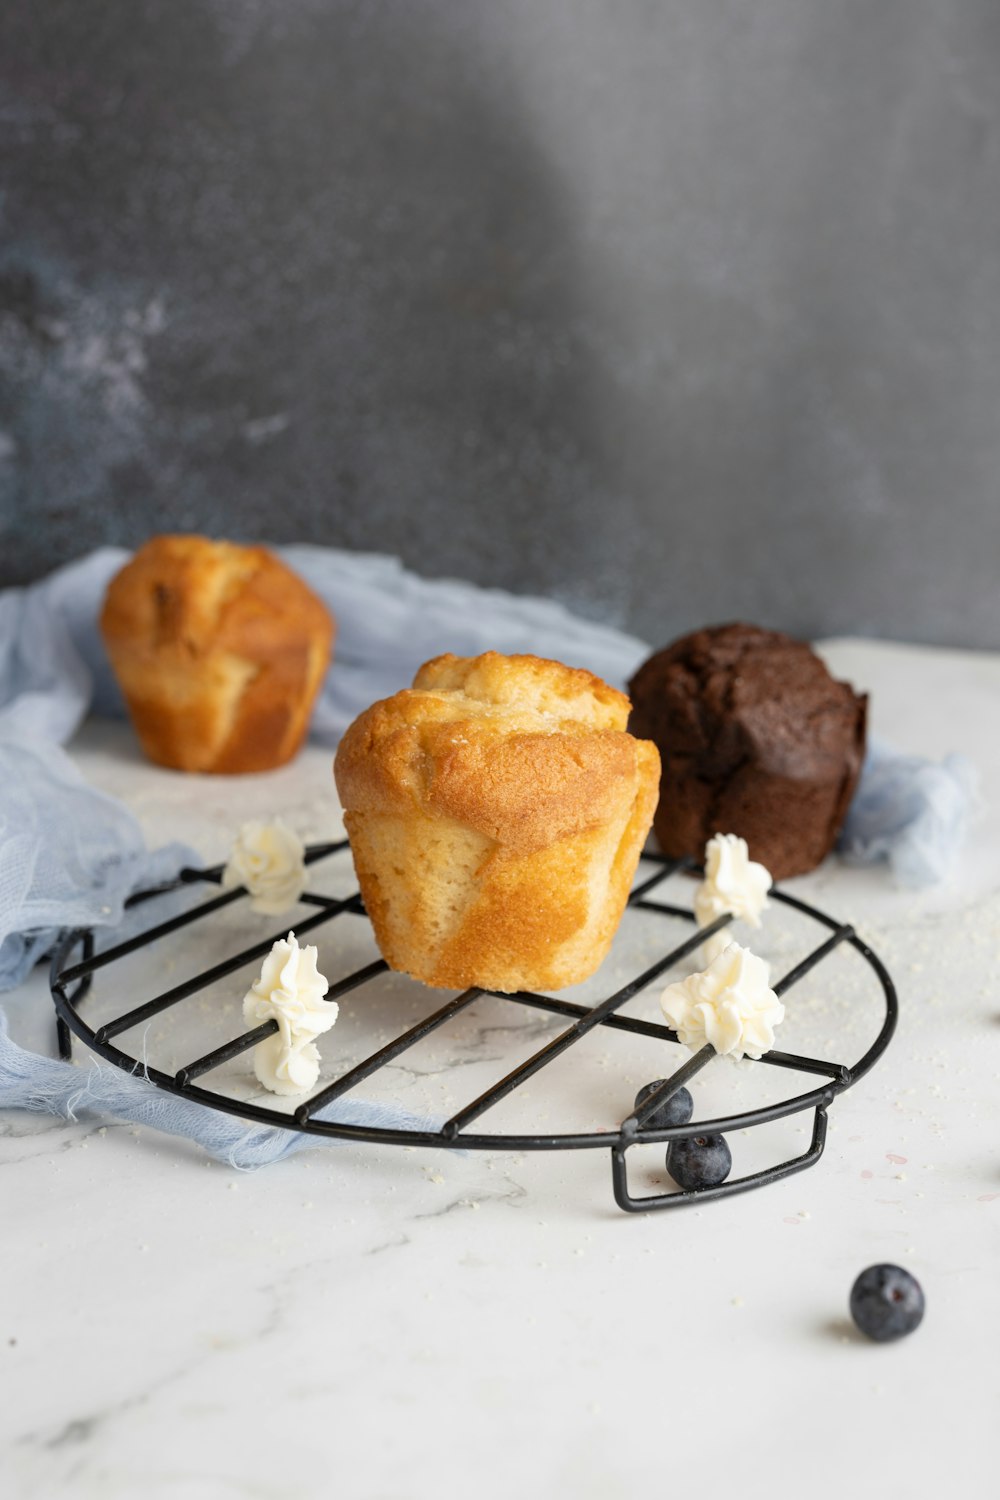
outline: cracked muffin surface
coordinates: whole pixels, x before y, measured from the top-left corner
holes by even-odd
[[[502,990],[561,988],[589,976],[603,959],[618,926],[655,804],[660,771],[657,751],[627,732],[628,699],[589,673],[532,656],[489,653],[473,658],[440,656],[419,669],[412,687],[374,705],[353,722],[336,754],[335,773],[362,893],[381,950],[390,965],[434,986]]]
[[[297,752],[307,732],[313,705],[330,660],[335,624],[328,610],[302,579],[266,548],[241,546],[194,535],[163,535],[149,540],[109,582],[99,627],[135,731],[147,756],[156,763],[184,771],[232,774],[268,770],[285,763]]]
[[[867,700],[846,683],[836,681],[810,646],[784,634],[741,623],[697,630],[651,656],[631,679],[631,730],[656,742],[663,762],[663,787],[653,823],[657,839],[666,854],[700,858],[707,840],[718,832],[738,834],[748,841],[751,858],[764,864],[776,879],[807,872],[821,862],[833,846],[855,788],[864,756]]]

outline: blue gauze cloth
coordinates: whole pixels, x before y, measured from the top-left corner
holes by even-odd
[[[164,1132],[194,1140],[215,1157],[241,1170],[251,1170],[282,1159],[306,1145],[315,1144],[316,1137],[274,1126],[249,1126],[239,1119],[157,1089],[143,1078],[97,1061],[84,1068],[41,1056],[18,1046],[9,1036],[6,1018],[0,1010],[0,1108],[28,1109],[75,1121],[81,1113],[107,1114]],[[391,1129],[438,1131],[441,1120],[416,1116],[387,1105],[341,1100],[317,1112],[315,1119]]]
[[[175,844],[150,853],[131,814],[115,800],[88,787],[58,746],[70,738],[88,711],[120,717],[125,709],[96,624],[105,588],[130,554],[104,547],[30,587],[0,592],[0,989],[12,988],[51,946],[58,931],[77,925],[114,930],[114,940],[146,919],[144,907],[121,919],[128,893],[164,883],[195,856]],[[317,702],[311,728],[312,737],[333,745],[360,710],[408,682],[421,662],[441,652],[526,651],[586,667],[620,688],[650,651],[645,643],[616,629],[583,621],[558,604],[449,580],[427,581],[407,572],[396,558],[299,545],[275,550],[327,603],[339,623],[334,663]],[[12,1043],[0,1012],[0,1104],[74,1117],[79,1109],[94,1109],[194,1139],[223,1159],[246,1168],[279,1159],[308,1139],[277,1127],[252,1128],[154,1088],[145,1080],[93,1062],[84,1070],[28,1052]],[[971,795],[971,773],[962,757],[950,757],[943,766],[881,750],[869,758],[845,832],[844,849],[854,861],[889,860],[898,878],[923,882],[941,878],[961,836]],[[342,1122],[408,1129],[437,1128],[437,1124],[379,1104],[341,1101],[330,1107]]]
[[[324,600],[338,622],[333,664],[315,706],[309,734],[316,741],[334,745],[355,717],[374,701],[407,686],[421,663],[446,651],[470,656],[492,648],[505,653],[528,652],[583,666],[621,689],[650,649],[643,641],[613,628],[584,621],[554,602],[450,580],[427,581],[405,570],[397,558],[304,545],[272,549]],[[101,640],[97,620],[105,589],[131,555],[119,548],[102,548],[29,587],[0,593],[0,736],[8,728],[66,742],[89,710],[110,717],[124,717],[125,707]]]
[[[887,861],[899,885],[917,888],[937,883],[951,873],[966,832],[970,810],[976,797],[979,776],[968,758],[957,753],[949,754],[940,765],[918,756],[900,754],[876,739],[870,743],[859,786],[850,807],[838,841],[838,851],[852,863],[865,864]]]
[[[60,931],[72,927],[116,928],[122,920],[125,900],[136,889],[170,882],[182,865],[198,863],[193,851],[175,843],[151,853],[147,850],[135,819],[122,804],[87,785],[68,757],[56,744],[0,737],[0,991],[14,988],[52,947]]]

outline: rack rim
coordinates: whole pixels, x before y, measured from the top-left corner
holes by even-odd
[[[357,1142],[445,1149],[519,1152],[609,1148],[617,1164],[615,1188],[620,1205],[634,1211],[635,1204],[667,1205],[658,1199],[620,1201],[617,1167],[623,1171],[624,1152],[632,1146],[664,1143],[692,1134],[692,1124],[699,1133],[724,1133],[765,1124],[811,1109],[817,1112],[814,1145],[828,1105],[867,1074],[887,1049],[898,1022],[898,999],[894,983],[883,961],[855,931],[801,899],[772,886],[769,897],[817,921],[858,952],[879,979],[886,1011],[875,1040],[853,1066],[829,1065],[838,1069],[824,1084],[799,1095],[738,1113],[656,1129],[638,1127],[632,1114],[616,1129],[528,1134],[445,1132],[353,1124],[314,1118],[304,1119],[215,1092],[143,1063],[97,1034],[77,1009],[90,987],[93,970],[76,973],[93,961],[94,928],[72,928],[62,935],[52,955],[49,985],[55,1007],[61,1055],[69,1056],[70,1033],[100,1058],[132,1076],[142,1076],[163,1091],[250,1122],[316,1136]],[[175,880],[133,896],[126,905],[133,906],[201,880],[218,882],[221,867],[182,870]],[[671,1201],[727,1194],[763,1184],[745,1179],[723,1183],[719,1189],[666,1195]],[[757,1175],[769,1182],[812,1163],[822,1151],[822,1139],[814,1155],[797,1158]],[[662,879],[692,864],[645,851],[641,860],[663,866]],[[306,854],[310,863],[347,847],[347,839],[335,843],[311,846]],[[518,996],[483,989],[481,993],[518,1003]],[[695,922],[694,912],[671,907],[670,914]],[[85,956],[83,964],[68,961],[81,945]],[[768,1053],[754,1065],[768,1065]],[[351,899],[335,904],[348,910]],[[233,900],[246,892],[228,892]]]

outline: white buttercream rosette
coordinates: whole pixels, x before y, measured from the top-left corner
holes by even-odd
[[[287,1095],[302,1093],[314,1086],[318,1078],[320,1055],[314,1039],[332,1027],[340,1011],[336,1002],[323,999],[330,985],[317,968],[317,948],[310,945],[301,949],[293,931],[284,939],[278,939],[265,959],[262,972],[244,998],[243,1006],[244,1022],[251,1027],[273,1019],[280,1029],[254,1048],[254,1070],[259,1081],[272,1092]]]
[[[301,840],[279,817],[268,821],[250,821],[242,825],[223,873],[222,883],[225,888],[244,887],[251,893],[251,909],[262,914],[281,915],[297,903],[307,883],[308,875],[304,860],[305,849]]]
[[[784,1019],[784,1006],[769,985],[769,968],[764,960],[737,944],[731,942],[705,969],[667,987],[660,998],[663,1013],[683,1044],[695,1052],[708,1043],[721,1055],[758,1059],[773,1046],[775,1027]]]
[[[761,928],[761,913],[767,908],[767,893],[773,881],[765,866],[750,859],[747,841],[735,834],[716,834],[705,845],[705,878],[695,893],[694,910],[699,927],[706,927],[727,912],[754,928]],[[711,936],[703,945],[702,950],[707,961],[712,961],[731,943],[731,937],[724,931]]]

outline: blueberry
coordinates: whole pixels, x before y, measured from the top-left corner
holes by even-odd
[[[868,1267],[855,1280],[850,1296],[850,1313],[858,1329],[874,1341],[883,1342],[895,1340],[914,1331],[922,1320],[925,1308],[924,1294],[918,1281],[904,1269],[892,1264],[879,1264]]]
[[[724,1136],[720,1134],[705,1134],[671,1141],[666,1153],[667,1170],[678,1186],[685,1190],[714,1186],[723,1182],[729,1174],[732,1164],[731,1153]]]
[[[693,1114],[693,1099],[687,1088],[681,1087],[662,1104],[653,1113],[643,1124],[642,1129],[657,1129],[689,1123]],[[665,1080],[659,1079],[645,1085],[635,1097],[634,1109],[638,1110],[654,1092],[663,1086]]]

